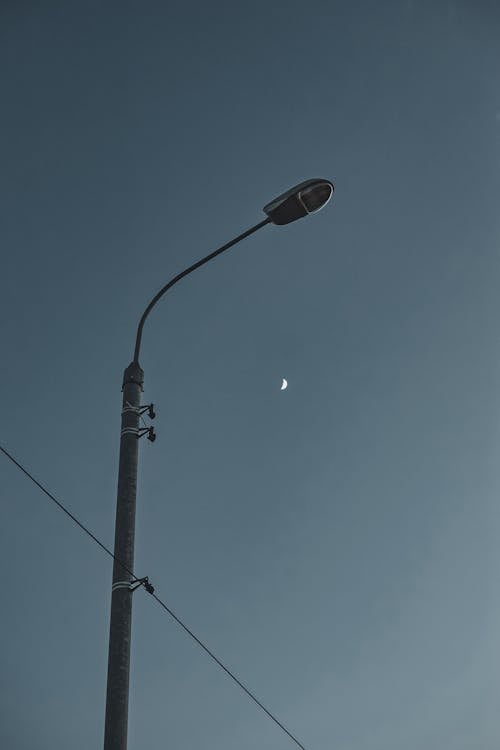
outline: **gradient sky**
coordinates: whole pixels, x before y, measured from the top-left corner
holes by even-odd
[[[318,215],[283,228],[269,226],[179,284],[151,315],[143,336],[144,400],[157,403],[156,443],[141,442],[135,572],[149,576],[158,593],[310,750],[497,750],[500,742],[500,543],[500,274],[498,251],[500,232],[500,7],[495,0],[199,2],[2,2],[0,11],[2,275],[2,443],[108,546],[113,540],[122,374],[131,357],[136,323],[149,298],[173,275],[261,219],[261,207],[281,191],[311,176],[329,177],[337,185],[333,202]],[[0,745],[7,750],[85,750],[102,746],[112,561],[2,456],[0,546],[2,574]],[[288,750],[294,744],[211,662],[142,589],[134,595],[129,749]]]

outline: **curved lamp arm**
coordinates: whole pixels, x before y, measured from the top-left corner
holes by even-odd
[[[142,336],[142,332],[145,321],[152,309],[164,294],[175,284],[183,278],[234,245],[255,232],[262,227],[272,222],[272,218],[268,217],[254,226],[203,258],[190,266],[170,280],[151,300],[144,311],[139,322],[137,330],[134,354],[133,363],[139,364],[139,356]]]

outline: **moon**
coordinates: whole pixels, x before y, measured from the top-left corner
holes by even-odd
[[[283,378],[282,383],[280,390],[285,390],[287,388],[288,384],[287,380]]]

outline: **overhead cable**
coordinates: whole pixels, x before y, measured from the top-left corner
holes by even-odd
[[[134,581],[144,585],[145,590],[149,592],[156,601],[171,617],[205,652],[245,693],[301,750],[307,750],[304,746],[265,706],[245,685],[203,642],[174,612],[171,608],[154,593],[154,589],[149,583],[149,578],[138,579],[132,571],[114,555],[108,547],[103,543],[82,523],[18,461],[13,457],[7,449],[0,445],[0,451],[18,468],[83,531],[108,555],[119,564],[133,577]]]

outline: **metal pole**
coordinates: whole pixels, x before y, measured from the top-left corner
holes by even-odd
[[[139,411],[144,374],[138,362],[133,362],[125,369],[123,384],[123,400],[116,516],[112,595],[109,646],[104,750],[126,750],[127,744],[129,676],[131,635],[132,597],[131,585],[134,558],[135,519],[139,432]]]

